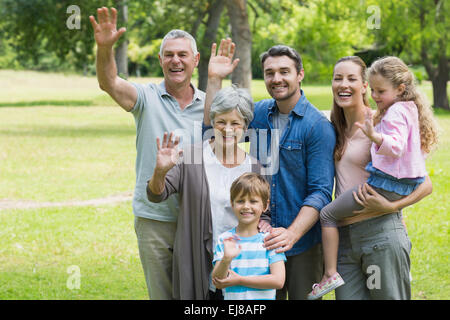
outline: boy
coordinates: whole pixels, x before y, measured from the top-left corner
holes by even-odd
[[[219,288],[225,288],[223,292],[225,300],[252,300],[275,299],[276,290],[283,287],[285,279],[285,269],[284,262],[286,258],[284,253],[276,253],[275,250],[267,251],[263,246],[266,234],[259,233],[258,225],[261,214],[269,208],[270,188],[269,184],[261,175],[254,173],[245,173],[233,182],[230,190],[231,206],[238,220],[238,226],[220,235],[215,249],[213,262],[215,265],[212,275],[214,285]]]

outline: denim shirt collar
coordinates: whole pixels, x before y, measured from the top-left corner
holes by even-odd
[[[307,105],[308,105],[307,101],[308,102],[302,89],[300,89],[301,96],[300,97],[293,109],[292,109],[290,113],[294,113],[298,116],[303,117],[306,111]],[[269,109],[269,114],[271,114],[277,111],[278,107],[277,108],[276,100],[273,100],[273,104]]]

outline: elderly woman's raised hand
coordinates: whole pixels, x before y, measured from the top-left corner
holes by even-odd
[[[166,173],[173,167],[176,165],[182,153],[182,150],[176,150],[179,143],[179,137],[176,137],[174,141],[172,141],[173,137],[173,132],[170,133],[169,138],[167,132],[165,132],[161,146],[159,137],[156,139],[157,147],[157,157],[155,170]]]
[[[223,79],[230,74],[231,74],[238,64],[240,59],[235,59],[233,62],[233,58],[235,50],[235,45],[230,38],[226,39],[222,39],[219,46],[217,53],[216,52],[217,45],[214,42],[211,49],[211,55],[208,67],[208,77],[213,78]]]

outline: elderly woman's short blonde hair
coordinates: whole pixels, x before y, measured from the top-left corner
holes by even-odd
[[[214,125],[214,119],[216,115],[225,113],[230,112],[235,109],[237,110],[239,114],[245,122],[245,127],[247,128],[253,119],[254,115],[254,105],[253,100],[250,94],[246,89],[240,88],[233,84],[229,87],[224,88],[218,91],[212,102],[210,113],[210,119],[212,124]]]

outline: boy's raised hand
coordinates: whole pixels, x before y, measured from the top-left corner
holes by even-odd
[[[111,14],[109,13],[109,9],[105,7],[97,8],[97,15],[99,23],[98,24],[93,16],[89,17],[92,26],[94,30],[94,36],[98,47],[112,47],[114,44],[126,30],[124,27],[117,30],[117,11],[115,8],[111,8]]]
[[[230,261],[236,257],[238,256],[241,251],[241,246],[237,243],[238,237],[231,237],[224,239],[223,243],[224,247],[224,259]]]
[[[239,59],[235,59],[233,62],[233,58],[235,50],[235,45],[230,38],[226,39],[222,39],[220,43],[219,47],[216,54],[217,45],[214,42],[211,49],[211,56],[209,61],[208,70],[208,77],[212,78],[223,79],[234,71],[239,62]]]

